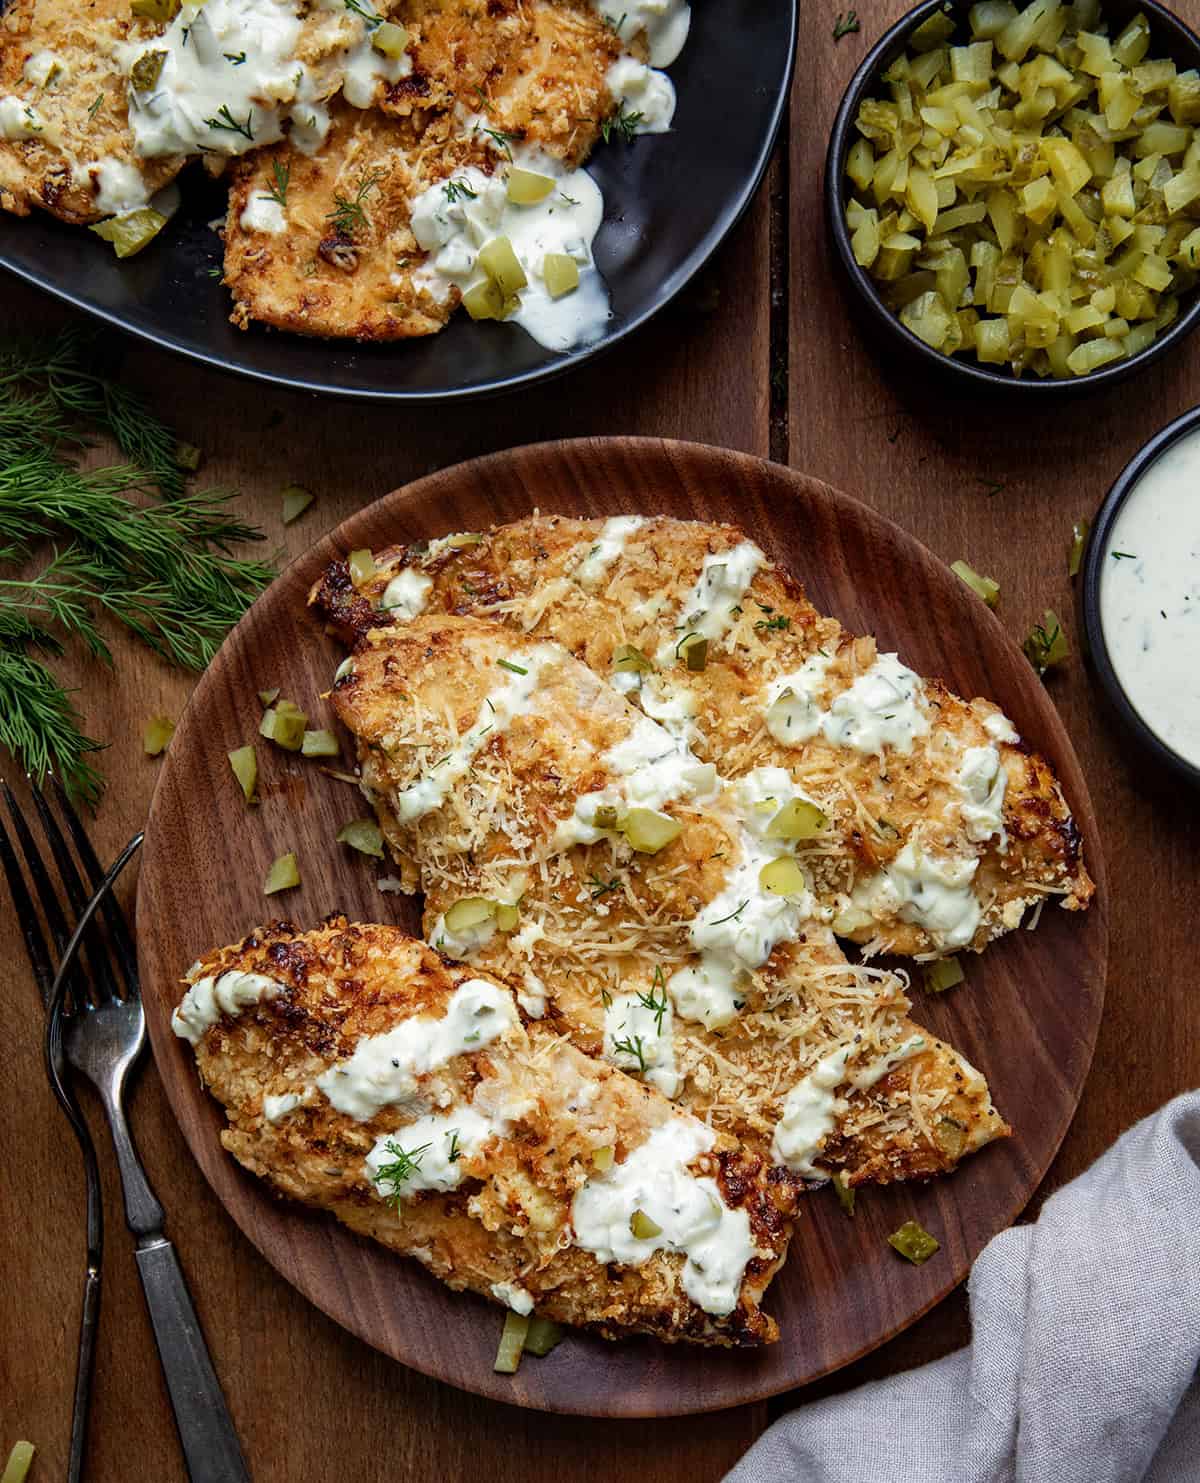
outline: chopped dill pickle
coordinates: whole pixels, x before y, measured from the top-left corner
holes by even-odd
[[[594,1150],[591,1157],[592,1166],[599,1172],[603,1173],[612,1168],[614,1161],[614,1149],[610,1146],[605,1146]]]
[[[349,822],[340,829],[336,837],[337,842],[346,844],[361,853],[377,858],[383,858],[384,853],[382,833],[376,821],[368,818],[362,818]]]
[[[984,601],[989,608],[995,609],[998,604],[1000,589],[998,584],[992,579],[977,573],[966,561],[958,560],[951,564],[951,570]]]
[[[518,1369],[530,1326],[530,1318],[510,1311],[506,1315],[503,1329],[493,1367],[495,1373],[514,1374]]]
[[[579,272],[577,263],[569,254],[548,253],[543,256],[542,275],[548,292],[552,299],[557,299],[576,290],[579,284]]]
[[[849,1184],[848,1177],[844,1171],[838,1171],[833,1174],[831,1181],[838,1201],[845,1214],[852,1217],[854,1213],[856,1194],[855,1188]]]
[[[261,690],[257,692],[258,697],[263,706],[266,707],[273,705],[280,695],[280,687]]]
[[[483,533],[473,532],[459,532],[445,538],[446,545],[453,549],[461,549],[472,545],[481,544],[483,540]]]
[[[227,753],[229,762],[247,803],[252,804],[256,802],[255,792],[257,780],[257,760],[254,745],[247,745]]]
[[[199,468],[203,457],[202,450],[196,445],[181,441],[176,444],[174,458],[177,466],[189,472],[196,472]]]
[[[340,746],[337,737],[330,730],[305,730],[302,735],[302,756],[337,756],[340,752]]]
[[[499,236],[491,239],[480,248],[477,259],[478,265],[498,287],[505,299],[511,298],[527,285],[528,280],[508,236]]]
[[[678,647],[677,651],[685,661],[688,671],[695,673],[704,672],[707,665],[709,643],[708,639],[699,635],[693,634],[687,636]]]
[[[129,76],[134,89],[141,92],[149,91],[155,87],[162,72],[166,57],[166,52],[162,50],[145,51],[137,57],[130,69]]]
[[[630,645],[620,645],[614,650],[612,662],[615,669],[620,672],[629,672],[638,671],[645,672],[653,670],[654,666],[652,662],[641,649]]]
[[[297,520],[313,502],[316,497],[308,490],[296,483],[285,487],[281,492],[281,518],[285,526]]]
[[[766,831],[766,837],[771,839],[804,840],[816,837],[828,824],[827,816],[813,803],[805,799],[795,798],[786,803],[773,817]]]
[[[562,1326],[548,1319],[533,1315],[530,1319],[529,1327],[524,1347],[525,1352],[539,1358],[546,1356],[559,1344],[564,1336],[564,1330]]]
[[[131,0],[130,8],[132,15],[165,24],[174,18],[181,8],[181,0]]]
[[[36,1451],[32,1443],[21,1439],[14,1444],[7,1460],[0,1483],[24,1483]]]
[[[1086,518],[1074,522],[1072,530],[1072,544],[1069,559],[1069,576],[1074,578],[1079,572],[1090,528],[1090,522]]]
[[[1042,623],[1034,626],[1022,645],[1024,653],[1039,674],[1044,674],[1046,670],[1062,663],[1069,656],[1069,646],[1060,622],[1052,610],[1046,610]]]
[[[630,1219],[630,1232],[636,1239],[645,1240],[652,1239],[662,1233],[662,1227],[641,1210],[637,1208]]]
[[[924,53],[932,51],[953,35],[955,27],[952,18],[938,10],[915,29],[910,38],[910,42],[914,50]]]
[[[275,859],[270,867],[264,883],[263,894],[268,895],[296,887],[300,884],[300,876],[296,856],[292,851]]]
[[[393,60],[397,60],[405,54],[409,43],[409,33],[404,26],[388,21],[384,21],[376,27],[371,36],[372,49]]]
[[[965,1125],[950,1116],[942,1116],[934,1132],[934,1138],[941,1150],[951,1159],[958,1160],[965,1151],[967,1140],[967,1131]]]
[[[923,977],[925,990],[932,993],[941,993],[965,981],[965,975],[957,956],[948,956],[923,965]]]
[[[307,717],[289,700],[279,700],[276,705],[264,711],[259,728],[260,734],[285,750],[300,751],[303,746]]]
[[[629,810],[623,822],[622,828],[627,842],[637,852],[655,854],[672,842],[682,833],[682,825],[668,816],[647,808],[637,807]]]
[[[360,548],[350,552],[348,559],[349,574],[355,587],[359,587],[373,578],[376,574],[377,569],[372,552],[368,549]]]
[[[147,246],[167,223],[168,217],[149,207],[140,207],[91,226],[90,230],[111,244],[117,258],[122,259],[135,255]]]
[[[902,1256],[914,1265],[921,1265],[939,1250],[939,1242],[916,1222],[909,1220],[887,1238],[890,1245]]]
[[[850,936],[874,925],[874,917],[862,908],[854,906],[848,906],[837,915],[831,925],[836,936]]]
[[[602,830],[613,830],[618,828],[618,812],[615,806],[601,805],[596,808],[593,819],[593,827]]]
[[[143,750],[146,755],[152,757],[160,755],[167,749],[175,730],[175,723],[166,716],[158,715],[151,718],[144,728],[143,737]]]
[[[518,906],[513,903],[501,903],[496,903],[495,916],[497,929],[502,932],[511,932],[518,927],[520,914]]]
[[[509,173],[507,181],[507,200],[514,204],[524,206],[534,205],[542,201],[554,190],[555,182],[552,177],[513,166]]]
[[[780,896],[795,896],[806,890],[806,880],[802,869],[791,856],[783,856],[764,864],[759,873],[759,882],[763,889]]]
[[[496,913],[496,903],[488,899],[480,897],[458,899],[446,912],[444,919],[446,928],[453,933],[460,933],[479,926],[495,917]]]
[[[504,296],[498,285],[492,279],[484,279],[466,290],[463,295],[462,302],[472,320],[478,321],[487,320],[498,320],[504,317]]]

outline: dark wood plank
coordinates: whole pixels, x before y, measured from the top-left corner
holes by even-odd
[[[966,1163],[953,1178],[918,1188],[872,1190],[852,1223],[827,1193],[806,1203],[787,1266],[769,1294],[784,1340],[758,1355],[602,1343],[573,1336],[546,1363],[524,1366],[513,1380],[490,1372],[496,1325],[484,1304],[450,1294],[389,1252],[282,1205],[230,1161],[217,1140],[224,1116],[198,1085],[192,1056],[169,1030],[183,969],[210,946],[238,939],[264,918],[261,881],[272,859],[292,847],[302,856],[302,883],[283,903],[297,925],[315,925],[330,909],[411,926],[413,914],[377,892],[376,871],[346,852],[323,848],[347,816],[346,787],[295,758],[262,757],[262,804],[251,815],[229,777],[226,756],[257,723],[257,689],[275,684],[306,706],[325,689],[341,654],[335,643],[313,632],[303,606],[311,586],[335,554],[359,547],[381,548],[542,511],[593,516],[629,511],[737,523],[804,582],[813,601],[924,670],[937,666],[952,687],[996,699],[1030,745],[1052,759],[1085,834],[1095,832],[1085,787],[1057,714],[1024,658],[988,612],[946,568],[891,523],[817,482],[756,460],[681,444],[606,438],[506,453],[432,476],[363,510],[291,568],[249,614],[202,680],[169,752],[150,816],[139,887],[138,936],[152,1042],[167,1094],[197,1162],[240,1227],[277,1268],[331,1315],[387,1353],[464,1387],[534,1406],[602,1415],[675,1414],[758,1399],[836,1368],[906,1325],[958,1282],[985,1241],[1010,1223],[1043,1175],[1072,1116],[1090,1058],[1103,998],[1107,929],[1104,905],[1083,917],[1050,910],[1036,933],[1016,932],[970,966],[970,991],[920,998],[915,1015],[983,1070],[1016,1135]],[[939,1233],[939,1261],[915,1269],[896,1263],[885,1237],[910,1218]],[[945,656],[942,635],[956,634],[954,654]]]
[[[1200,343],[1193,339],[1160,364],[1109,392],[1043,411],[996,398],[949,393],[908,364],[883,358],[851,318],[823,234],[821,180],[826,140],[842,92],[871,43],[908,7],[900,0],[859,9],[863,30],[833,43],[836,0],[813,0],[804,13],[811,52],[795,83],[791,150],[789,462],[846,489],[901,523],[947,562],[962,557],[1001,582],[1000,620],[1018,641],[1048,605],[1065,619],[1075,653],[1068,668],[1050,677],[1046,688],[1075,744],[1096,806],[1114,894],[1111,986],[1094,1065],[1079,1112],[1038,1199],[1082,1170],[1130,1124],[1194,1083],[1200,1070],[1200,1025],[1188,970],[1190,925],[1200,901],[1196,870],[1197,799],[1152,774],[1124,745],[1081,658],[1067,563],[1073,520],[1094,514],[1111,481],[1149,435],[1200,398]],[[903,1340],[830,1381],[835,1390],[924,1361],[964,1341],[966,1307],[960,1298],[939,1309]],[[1198,0],[1179,0],[1178,14],[1200,27]]]
[[[271,391],[131,345],[126,371],[184,436],[205,448],[204,480],[242,489],[241,510],[262,525],[285,562],[355,510],[406,479],[490,449],[557,436],[622,429],[716,442],[765,454],[768,447],[768,234],[761,197],[711,268],[681,305],[584,372],[533,392],[460,409],[399,412]],[[195,1166],[151,1067],[141,1076],[132,1119],[152,1178],[160,1192],[258,1483],[335,1476],[421,1480],[470,1476],[483,1463],[494,1483],[517,1483],[538,1472],[618,1481],[635,1466],[643,1483],[703,1483],[720,1478],[763,1429],[765,1406],[689,1421],[611,1424],[553,1419],[463,1395],[387,1361],[329,1321],[275,1274],[228,1219]],[[0,1182],[0,1268],[20,1278],[0,1284],[0,1392],[5,1398],[5,1426],[39,1444],[46,1478],[62,1474],[82,1272],[82,1184],[76,1149],[41,1072],[35,997],[7,899],[0,906],[0,974],[12,1032],[0,1043],[0,1115],[4,1119],[5,1177]],[[103,1149],[109,1234],[88,1477],[106,1483],[141,1476],[172,1483],[185,1477],[123,1224],[115,1167]],[[73,660],[63,664],[93,734],[113,743],[103,762],[111,784],[93,831],[109,857],[144,820],[159,765],[140,755],[141,725],[154,712],[179,716],[193,683],[118,636],[114,678]],[[50,327],[63,317],[51,300],[15,284],[0,284],[0,323],[6,330]],[[286,531],[279,522],[278,490],[296,479],[314,489],[320,502]]]

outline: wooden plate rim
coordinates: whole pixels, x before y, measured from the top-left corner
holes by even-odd
[[[276,1242],[257,1226],[252,1210],[277,1203],[220,1148],[194,1113],[208,1101],[182,1044],[170,1030],[166,993],[154,985],[176,982],[181,966],[158,961],[145,883],[159,870],[158,825],[174,786],[175,768],[164,766],[151,802],[137,900],[137,943],[151,1045],[169,1103],[192,1153],[219,1200],[258,1251],[323,1313],[367,1343],[426,1375],[489,1398],[558,1414],[637,1418],[695,1414],[759,1401],[814,1381],[864,1356],[923,1316],[962,1281],[986,1240],[973,1241],[933,1291],[896,1321],[801,1374],[756,1379],[755,1355],[743,1355],[742,1384],[726,1385],[711,1394],[694,1394],[687,1368],[705,1361],[695,1350],[645,1344],[655,1400],[647,1404],[640,1392],[578,1396],[545,1393],[538,1364],[532,1388],[490,1372],[449,1372],[421,1347],[428,1334],[398,1345],[376,1326],[361,1320],[343,1287],[330,1291],[310,1280],[296,1249],[312,1239],[310,1221],[331,1241],[370,1245],[323,1218],[294,1211],[298,1239]],[[364,532],[376,525],[401,526],[406,513],[415,511],[419,525],[439,524],[431,512],[493,484],[535,482],[555,470],[586,482],[586,468],[610,462],[646,469],[644,513],[654,513],[655,480],[672,475],[682,495],[694,485],[719,488],[722,475],[782,488],[799,501],[829,506],[836,521],[872,528],[949,595],[958,581],[922,543],[880,512],[818,479],[745,453],[677,440],[631,437],[590,437],[527,445],[465,461],[410,482],[359,510],[290,563],[232,631],[186,705],[169,758],[186,742],[231,655],[282,600],[302,594],[332,557],[370,541]],[[1086,983],[1088,1019],[1079,1034],[1075,1070],[1055,1128],[1035,1162],[1028,1162],[1018,1195],[995,1212],[991,1235],[1012,1224],[1040,1184],[1074,1117],[1092,1060],[1103,1009],[1108,951],[1107,875],[1095,815],[1080,765],[1057,709],[1031,675],[1023,689],[1036,711],[1040,746],[1054,761],[1083,837],[1098,896],[1078,929],[1087,932],[1092,970]],[[994,614],[973,599],[963,609],[965,618],[1026,663]],[[527,509],[569,514],[544,494],[529,498]],[[669,1382],[675,1370],[682,1386],[661,1395],[663,1372]],[[989,1150],[963,1167],[976,1168]],[[242,1206],[247,1186],[252,1191],[249,1207]]]

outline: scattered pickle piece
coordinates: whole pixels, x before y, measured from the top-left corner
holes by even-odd
[[[539,1358],[547,1356],[564,1338],[564,1328],[551,1320],[534,1315],[530,1319],[524,1347],[525,1352]]]
[[[514,1374],[518,1369],[530,1326],[530,1318],[510,1311],[506,1315],[493,1368],[495,1372],[505,1374]]]
[[[629,810],[624,819],[622,827],[626,840],[632,849],[641,853],[657,853],[676,839],[682,831],[682,824],[668,816],[647,808],[637,807]]]
[[[257,766],[256,752],[253,745],[247,745],[227,753],[229,762],[247,803],[252,804],[256,802]]]
[[[176,444],[174,456],[177,466],[189,472],[194,472],[198,470],[202,462],[203,454],[199,446],[181,441]]]
[[[303,731],[301,751],[303,756],[338,756],[340,752],[339,741],[335,734],[325,729],[307,730]]]
[[[285,487],[281,492],[281,517],[283,525],[289,525],[301,516],[315,500],[315,495],[301,485],[292,484]]]
[[[636,1239],[643,1240],[653,1239],[662,1233],[662,1227],[641,1210],[637,1209],[630,1218],[630,1232]]]
[[[131,13],[136,16],[165,24],[174,18],[181,8],[181,0],[131,0]]]
[[[263,712],[259,728],[260,734],[285,750],[298,751],[303,747],[307,717],[290,701],[283,699]]]
[[[805,799],[795,798],[786,803],[774,816],[766,831],[766,838],[795,841],[815,838],[827,825],[827,817],[817,805]]]
[[[22,1440],[15,1443],[9,1455],[0,1483],[23,1483],[27,1476],[36,1450],[30,1442]]]
[[[1074,522],[1072,530],[1072,542],[1068,568],[1070,577],[1075,577],[1080,569],[1090,529],[1090,522],[1085,518]]]
[[[511,932],[516,929],[519,923],[519,908],[515,903],[496,903],[495,917],[497,929],[505,933]]]
[[[494,918],[496,914],[496,903],[488,899],[480,897],[458,899],[445,913],[444,920],[447,930],[457,934],[470,930]]]
[[[965,981],[965,974],[957,957],[950,956],[934,960],[924,965],[923,970],[924,987],[929,993],[942,993]]]
[[[296,887],[301,883],[297,860],[293,851],[277,858],[270,867],[264,883],[263,894],[268,895]]]
[[[167,748],[175,732],[175,724],[168,716],[156,715],[149,720],[144,729],[143,736],[143,747],[145,754],[150,757],[160,756]]]
[[[844,1171],[836,1171],[832,1177],[832,1182],[838,1202],[845,1214],[852,1217],[854,1213],[856,1194],[855,1188],[849,1184],[848,1177]]]
[[[995,609],[998,605],[1000,589],[998,584],[991,578],[979,574],[966,561],[958,560],[951,563],[951,570],[984,601],[989,608]]]
[[[653,670],[654,666],[652,662],[641,649],[630,645],[621,645],[614,649],[612,662],[615,669],[620,672],[631,672],[635,671],[646,672]]]
[[[916,1222],[909,1220],[887,1238],[890,1245],[902,1256],[914,1265],[921,1265],[939,1250],[939,1242]]]
[[[382,831],[375,819],[361,818],[349,822],[340,829],[336,837],[337,842],[346,844],[361,853],[377,858],[384,858]]]
[[[168,217],[150,207],[141,207],[90,226],[90,230],[111,244],[117,258],[122,259],[132,256],[144,249],[167,223]]]
[[[599,1172],[606,1172],[612,1168],[614,1161],[614,1149],[610,1146],[605,1146],[594,1150],[591,1157],[592,1166]]]
[[[615,806],[607,805],[601,805],[596,808],[593,819],[593,827],[602,830],[613,830],[619,828],[618,812]]]
[[[350,552],[348,559],[349,574],[355,587],[360,587],[374,577],[377,569],[373,554],[369,549],[359,548]]]
[[[1042,622],[1034,627],[1024,641],[1023,651],[1039,674],[1044,674],[1046,670],[1062,663],[1069,656],[1069,645],[1061,624],[1054,612],[1048,609],[1045,613]]]
[[[257,692],[260,701],[264,707],[268,707],[274,704],[280,694],[280,687],[261,690]]]

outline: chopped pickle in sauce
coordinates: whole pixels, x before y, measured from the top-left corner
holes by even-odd
[[[643,1240],[652,1239],[662,1233],[662,1227],[657,1223],[641,1209],[636,1209],[630,1219],[630,1232],[636,1239]]]
[[[914,335],[941,353],[972,355],[981,363],[1057,378],[1081,376],[1144,351],[1178,316],[1180,296],[1197,286],[1200,250],[1200,73],[1153,57],[1152,26],[1140,13],[1113,37],[1101,6],[1036,0],[1020,9],[1004,0],[983,0],[958,21],[939,11],[912,34],[909,51],[887,67],[879,95],[861,103],[845,169],[851,193],[844,210],[854,259],[876,282],[885,303]]]
[[[542,275],[548,292],[552,299],[558,299],[576,290],[579,285],[579,268],[574,258],[565,253],[545,253],[542,262]]]
[[[613,1167],[614,1159],[614,1149],[610,1146],[605,1146],[594,1150],[591,1157],[592,1166],[599,1172],[606,1172]]]
[[[939,1250],[939,1242],[916,1222],[909,1220],[887,1238],[890,1245],[902,1256],[914,1265],[921,1265]]]
[[[471,897],[458,900],[446,911],[444,918],[446,929],[455,934],[462,934],[494,918],[496,914],[496,903],[488,899],[480,897]]]
[[[636,807],[628,811],[621,825],[626,840],[632,849],[641,853],[657,853],[676,839],[682,831],[681,824],[668,816],[652,809]]]
[[[497,286],[506,299],[511,298],[527,285],[528,280],[509,238],[504,235],[490,239],[480,248],[477,259],[478,265]]]
[[[616,830],[619,826],[618,812],[615,806],[607,805],[600,805],[595,810],[593,818],[593,827],[602,830]]]
[[[617,671],[626,673],[635,671],[646,672],[653,670],[654,666],[652,662],[641,649],[630,645],[619,645],[614,649],[612,662],[614,667]]]
[[[514,166],[509,172],[507,180],[507,199],[514,204],[526,206],[539,203],[554,190],[555,184],[553,177],[520,168]]]
[[[791,856],[782,856],[763,865],[759,875],[759,881],[763,889],[780,896],[791,896],[798,895],[806,889],[806,880],[802,869]]]
[[[813,803],[805,799],[795,798],[786,803],[775,815],[766,829],[766,838],[796,841],[814,838],[827,826],[827,816]]]
[[[373,49],[392,60],[397,60],[405,54],[410,38],[407,29],[402,25],[388,21],[384,21],[375,27],[371,35],[371,45]]]
[[[131,0],[130,8],[132,15],[165,24],[174,18],[181,8],[181,0]]]

